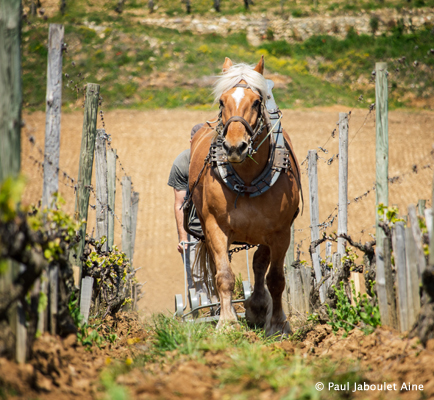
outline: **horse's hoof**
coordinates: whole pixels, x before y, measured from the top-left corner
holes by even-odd
[[[270,324],[270,325],[266,327],[266,332],[265,332],[267,337],[276,336],[278,335],[281,338],[288,338],[292,333],[289,322],[286,320],[279,323]]]
[[[235,330],[238,325],[238,321],[227,320],[223,321],[224,320],[219,320],[218,324],[217,324],[216,328],[219,332],[224,333],[229,332]]]
[[[272,308],[272,299],[267,289],[264,297],[256,297],[254,294],[248,299],[244,302],[245,310],[245,316],[247,321],[251,326],[262,327],[266,325],[268,320],[271,318]]]

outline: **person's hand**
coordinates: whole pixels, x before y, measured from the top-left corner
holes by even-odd
[[[184,247],[186,251],[187,250],[187,246],[189,245],[185,244],[183,246],[182,242],[183,241],[179,242],[177,247],[178,253],[179,251],[182,255],[184,252]]]

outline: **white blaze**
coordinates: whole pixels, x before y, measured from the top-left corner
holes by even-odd
[[[236,108],[238,109],[239,106],[241,101],[245,95],[244,90],[244,88],[238,87],[237,87],[235,91],[232,95],[236,103]]]

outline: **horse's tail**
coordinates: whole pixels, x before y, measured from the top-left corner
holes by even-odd
[[[208,250],[206,243],[200,240],[196,247],[196,253],[192,268],[194,276],[200,276],[203,281],[210,299],[213,295],[217,295],[216,288],[216,283],[215,279],[216,271],[216,266],[212,256]]]

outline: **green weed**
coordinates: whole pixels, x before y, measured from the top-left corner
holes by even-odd
[[[352,280],[351,283],[353,296],[356,304],[353,306],[347,296],[344,288],[344,284],[341,280],[339,289],[333,286],[337,297],[337,302],[336,309],[331,309],[327,303],[326,306],[330,320],[328,323],[336,333],[342,327],[345,331],[344,337],[359,324],[361,324],[361,329],[367,334],[372,332],[374,328],[381,325],[381,319],[378,305],[373,305],[369,300],[365,293],[362,297],[360,293],[356,294],[354,282]]]
[[[157,351],[161,353],[168,351],[178,350],[180,354],[192,355],[193,353],[197,352],[201,345],[201,343],[210,333],[210,326],[205,324],[197,324],[186,322],[181,322],[175,319],[159,314],[154,318],[155,332],[155,341],[154,346]]]

